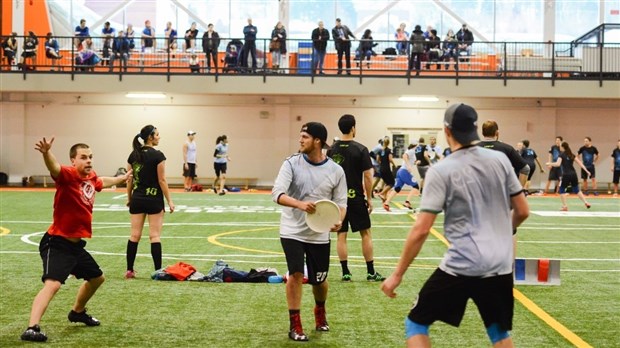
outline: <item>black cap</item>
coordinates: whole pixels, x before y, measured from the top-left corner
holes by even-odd
[[[301,132],[305,132],[312,136],[312,137],[317,138],[321,140],[323,146],[325,146],[326,145],[328,133],[325,127],[322,123],[316,122],[309,122],[305,124],[301,127]]]
[[[454,104],[447,109],[444,116],[444,124],[451,132],[455,140],[462,145],[468,145],[479,138],[477,131],[477,123],[478,115],[474,108],[465,104]]]

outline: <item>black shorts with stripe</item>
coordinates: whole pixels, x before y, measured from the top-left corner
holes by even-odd
[[[92,256],[84,248],[87,241],[81,240],[76,243],[60,236],[53,236],[45,233],[40,242],[39,250],[43,263],[43,270],[42,281],[49,279],[57,280],[63,284],[70,274],[74,275],[76,278],[88,280],[96,278],[104,274]]]
[[[280,238],[282,247],[285,255],[289,274],[299,273],[304,274],[304,255],[305,257],[305,265],[307,266],[308,278],[310,284],[317,285],[326,281],[329,269],[330,247],[330,243],[322,244],[315,244],[303,242],[297,240],[286,238]]]
[[[472,299],[476,305],[486,328],[495,323],[505,330],[511,330],[514,310],[513,281],[513,275],[511,274],[483,277],[454,276],[447,273],[438,268],[425,283],[420,291],[418,298],[408,316],[412,321],[424,325],[429,325],[438,320],[457,327],[459,326],[464,314],[468,299]]]

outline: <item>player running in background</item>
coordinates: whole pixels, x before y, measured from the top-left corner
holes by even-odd
[[[419,184],[414,180],[413,172],[416,160],[415,153],[416,144],[410,144],[407,151],[403,155],[403,165],[398,169],[394,186],[388,193],[384,204],[389,206],[391,201],[402,189],[403,185],[408,185],[412,187],[412,189],[409,193],[403,205],[409,209],[413,209],[413,208],[410,202],[413,195],[415,194],[419,194]]]
[[[588,209],[592,206],[587,201],[579,188],[579,182],[574,166],[575,161],[586,173],[588,177],[590,173],[588,170],[580,160],[574,155],[567,142],[561,142],[561,149],[562,151],[556,162],[548,162],[546,166],[558,167],[562,167],[562,177],[560,189],[560,196],[562,204],[561,211],[568,211],[567,200],[568,192],[566,191],[568,187],[571,187],[573,193],[577,194],[579,198],[585,205]]]
[[[584,141],[584,145],[578,151],[578,155],[582,155],[582,163],[586,168],[589,173],[589,177],[592,182],[592,188],[594,195],[598,195],[597,188],[596,175],[595,166],[599,158],[599,153],[596,147],[592,145],[592,141],[590,137],[585,137]],[[586,195],[589,194],[588,187],[588,176],[585,170],[581,169],[581,177],[583,181],[583,190]]]
[[[531,182],[531,178],[536,169],[536,165],[537,163],[541,173],[545,173],[543,167],[539,161],[536,152],[530,148],[530,144],[529,140],[525,139],[517,144],[517,150],[528,165],[530,169],[524,188],[526,194],[529,194],[529,190]]]
[[[556,182],[555,187],[553,192],[557,194],[559,187],[559,183],[562,178],[562,168],[558,166],[559,167],[549,167],[549,174],[544,193],[548,192],[551,182],[554,181]],[[561,152],[560,146],[563,140],[562,136],[556,136],[555,140],[555,144],[550,148],[548,158],[548,162],[556,162],[560,155],[562,151]]]

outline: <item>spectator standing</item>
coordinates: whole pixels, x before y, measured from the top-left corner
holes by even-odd
[[[81,45],[84,40],[88,37],[90,37],[89,29],[86,25],[86,20],[81,18],[80,23],[78,26],[76,26],[74,34],[75,36],[74,43],[77,49],[81,51]]]
[[[47,340],[46,334],[42,332],[39,324],[50,302],[71,274],[76,278],[85,280],[80,287],[74,304],[68,315],[69,322],[80,322],[90,326],[100,326],[100,321],[86,313],[86,305],[105,280],[102,270],[89,252],[84,249],[86,242],[82,238],[92,238],[92,214],[96,191],[100,192],[105,187],[109,187],[123,183],[131,177],[132,171],[117,177],[99,177],[92,168],[93,158],[92,151],[88,145],[81,143],[73,145],[70,150],[71,166],[62,166],[51,151],[54,137],[49,142],[44,138],[35,145],[36,150],[42,153],[44,162],[55,183],[56,190],[54,201],[53,222],[40,241],[39,250],[43,265],[43,287],[33,300],[28,327],[21,336],[21,340],[43,342]]]
[[[172,200],[166,179],[165,170],[166,156],[154,147],[159,145],[160,137],[159,131],[152,125],[147,125],[141,129],[140,133],[135,136],[132,143],[133,150],[128,158],[128,171],[133,170],[134,178],[129,180],[127,186],[127,193],[131,227],[131,231],[127,246],[126,256],[127,264],[126,279],[135,278],[136,274],[134,267],[139,242],[142,236],[145,221],[148,216],[149,226],[149,238],[155,271],[162,268],[162,254],[161,235],[165,211],[164,197],[168,203],[170,213],[174,212],[175,206]]]
[[[420,25],[416,25],[412,33],[410,38],[411,50],[411,54],[408,65],[407,75],[411,75],[411,71],[415,66],[416,72],[416,76],[420,75],[421,63],[424,52],[425,40]]]
[[[197,146],[195,140],[196,131],[191,130],[187,132],[187,140],[183,146],[183,158],[184,162],[183,166],[184,186],[184,190],[187,192],[191,191],[193,182],[196,177],[197,157]]]
[[[214,168],[216,177],[213,184],[213,188],[214,192],[220,195],[225,195],[225,184],[227,169],[227,164],[230,160],[228,153],[229,149],[228,140],[226,135],[217,136],[215,149],[214,154]],[[219,184],[219,192],[216,190]]]
[[[590,174],[588,176],[585,170],[581,169],[581,178],[583,181],[583,190],[587,196],[589,194],[588,187],[588,177],[592,182],[592,190],[594,195],[598,196],[597,187],[595,166],[598,161],[599,157],[599,153],[597,148],[592,145],[591,137],[587,136],[584,140],[584,144],[578,151],[578,155],[582,155],[582,161],[587,170]]]
[[[324,60],[325,59],[327,43],[330,38],[330,35],[328,30],[324,28],[324,24],[322,20],[318,22],[318,27],[313,30],[311,36],[313,44],[312,70],[316,74],[324,74],[323,70]]]
[[[613,180],[612,182],[614,187],[613,196],[613,197],[617,197],[618,195],[618,188],[620,181],[620,140],[618,140],[618,143],[616,148],[612,151],[612,155],[611,155],[613,159],[611,165],[611,170],[613,174]]]
[[[220,38],[218,33],[214,29],[214,25],[209,22],[207,30],[203,35],[202,40],[202,46],[206,56],[207,73],[210,73],[211,69],[211,60],[213,60],[214,70],[217,74],[218,64],[218,48],[220,44]]]
[[[248,64],[248,59],[251,54],[252,60],[251,72],[256,73],[257,64],[256,55],[256,47],[257,27],[252,24],[252,19],[248,17],[247,21],[248,25],[243,28],[244,38],[245,42],[244,42],[242,55],[241,66],[246,68],[247,72]]]
[[[516,229],[529,215],[529,207],[509,162],[504,155],[471,145],[477,138],[477,113],[472,107],[462,104],[454,104],[447,109],[444,118],[444,132],[453,154],[430,169],[427,176],[427,185],[420,204],[420,212],[405,242],[402,253],[395,270],[382,285],[383,292],[389,297],[396,297],[395,291],[413,260],[417,257],[439,213],[444,210],[444,234],[450,245],[439,266],[421,288],[416,301],[405,320],[406,343],[410,347],[430,347],[429,328],[437,319],[453,326],[458,326],[464,314],[467,302],[471,298],[477,306],[490,340],[494,347],[514,347],[509,332],[512,328],[514,309],[513,280],[513,255],[511,238]]]
[[[112,44],[112,55],[110,56],[109,67],[110,72],[113,71],[114,65],[114,61],[118,59],[120,60],[120,66],[123,72],[127,72],[127,67],[128,61],[130,57],[130,40],[126,37],[124,31],[120,30],[117,36],[114,40]]]
[[[549,174],[544,193],[548,192],[551,182],[554,181],[556,182],[555,187],[553,192],[557,194],[562,175],[562,170],[561,166],[549,166]],[[555,140],[555,144],[550,147],[548,158],[548,162],[556,162],[559,157],[561,153],[560,145],[564,139],[560,136],[556,136]]]
[[[335,27],[332,30],[332,35],[335,45],[337,52],[338,70],[337,74],[342,74],[343,67],[342,60],[344,54],[345,59],[346,71],[347,75],[351,74],[350,70],[351,70],[350,54],[351,46],[351,38],[356,39],[352,32],[346,25],[342,25],[340,18],[337,18]]]
[[[276,74],[279,72],[280,65],[282,64],[282,56],[286,57],[287,50],[286,45],[287,32],[283,24],[279,21],[276,25],[272,31],[271,36],[270,50],[272,54],[272,68]]]
[[[437,31],[431,28],[429,37],[427,41],[428,60],[426,66],[426,70],[430,69],[431,63],[432,62],[436,63],[436,70],[440,70],[442,66],[438,63],[442,54],[441,47],[441,40],[437,35]]]
[[[348,267],[348,259],[347,240],[349,224],[352,232],[359,232],[362,244],[362,251],[367,267],[367,281],[382,281],[386,279],[374,269],[373,247],[370,216],[373,208],[372,203],[372,174],[373,170],[368,149],[354,140],[356,133],[356,121],[353,115],[346,114],[339,119],[338,126],[342,134],[340,140],[335,141],[328,154],[333,160],[343,168],[347,184],[347,206],[345,218],[342,222],[342,227],[338,232],[337,251],[342,269],[342,281],[352,281],[352,275]]]
[[[340,230],[346,212],[347,196],[347,183],[343,169],[322,152],[327,140],[327,130],[320,122],[310,122],[303,125],[300,134],[300,151],[286,159],[280,169],[272,190],[272,200],[283,207],[280,223],[280,240],[286,259],[289,275],[286,285],[286,292],[289,320],[289,338],[294,341],[308,341],[308,337],[303,330],[300,314],[305,263],[315,302],[314,310],[316,331],[323,332],[330,330],[326,317],[325,305],[328,293],[328,276],[330,257],[330,233],[311,231],[305,220],[305,214],[315,214],[315,201],[323,199],[328,199],[336,203],[340,210],[340,220],[331,228],[332,232]]]
[[[591,204],[589,204],[579,187],[579,181],[574,166],[575,161],[586,173],[589,177],[589,171],[579,159],[579,158],[575,156],[567,142],[562,142],[560,147],[562,151],[556,162],[548,162],[546,165],[554,167],[562,167],[562,176],[560,188],[560,197],[562,204],[561,211],[568,211],[567,200],[568,192],[566,191],[568,187],[571,187],[573,193],[576,193],[587,209],[591,209]]]
[[[178,46],[177,42],[177,38],[178,34],[176,30],[172,28],[172,24],[170,21],[166,23],[166,28],[164,34],[165,34],[166,48],[166,52],[175,52]]]
[[[185,33],[185,46],[184,50],[193,52],[195,48],[196,40],[198,36],[199,31],[196,27],[196,23],[192,22],[190,27]]]

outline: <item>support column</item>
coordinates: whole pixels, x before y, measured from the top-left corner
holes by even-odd
[[[555,24],[556,11],[555,0],[545,0],[543,8],[543,42],[551,42],[555,41],[555,32],[556,22]],[[553,49],[551,45],[547,45],[544,53],[545,57],[554,57]]]
[[[5,103],[1,103],[0,110],[0,171],[7,173],[9,177],[9,183],[20,183],[22,177],[27,175],[25,172],[25,163],[26,159],[25,150],[27,146],[25,139],[25,105],[20,103],[12,103],[24,97],[21,94],[17,95],[10,94],[7,99],[10,99]]]

